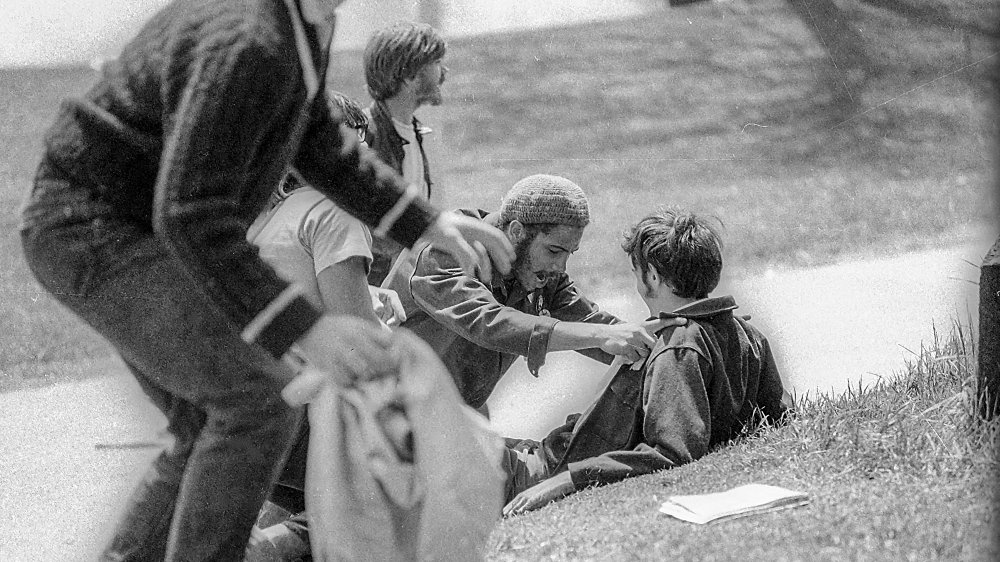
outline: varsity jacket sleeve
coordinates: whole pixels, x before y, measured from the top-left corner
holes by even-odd
[[[416,305],[437,321],[458,335],[484,348],[500,352],[526,356],[534,375],[543,363],[552,329],[558,320],[552,317],[529,314],[500,303],[488,287],[478,279],[465,274],[452,257],[429,246],[421,253],[410,281],[410,291]]]
[[[298,287],[289,285],[261,260],[245,238],[246,224],[241,215],[246,196],[268,188],[261,185],[259,154],[289,158],[294,156],[273,154],[274,140],[286,134],[289,116],[297,115],[303,101],[298,65],[289,63],[288,52],[282,44],[254,38],[253,34],[236,28],[201,46],[182,67],[172,68],[165,78],[165,141],[154,192],[153,229],[167,248],[179,259],[241,331],[245,341],[259,344],[278,358],[315,323],[321,313],[302,296]],[[362,153],[356,142],[350,144],[320,95],[311,105],[313,111],[296,160],[310,181],[349,212],[405,243],[412,243],[437,216],[433,208],[409,194],[393,172]]]
[[[188,269],[218,305],[231,317],[248,343],[257,343],[278,357],[318,319],[320,312],[302,297],[298,289],[279,278],[258,256],[256,250],[245,238],[247,224],[238,216],[244,194],[261,190],[253,160],[259,148],[285,123],[279,122],[296,99],[292,89],[297,77],[288,73],[288,65],[266,45],[250,40],[233,42],[223,39],[215,49],[204,47],[184,70],[172,73],[165,90],[181,92],[169,98],[164,148],[154,190],[153,229],[160,240]]]
[[[669,348],[651,358],[643,370],[645,378],[643,405],[642,440],[631,450],[612,451],[576,462],[569,463],[568,468],[576,489],[615,482],[627,478],[678,466],[695,460],[708,453],[711,430],[711,421],[708,398],[703,377],[708,367],[705,359],[692,348]]]

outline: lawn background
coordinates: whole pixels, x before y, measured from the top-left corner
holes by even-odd
[[[628,269],[617,247],[620,230],[660,204],[679,204],[724,220],[727,268],[750,276],[770,267],[800,267],[984,240],[994,235],[997,65],[997,34],[975,30],[981,22],[997,21],[998,6],[986,0],[949,2],[946,9],[960,25],[923,24],[854,0],[838,1],[879,67],[867,76],[848,76],[785,1],[731,1],[660,10],[642,18],[452,40],[448,51],[447,105],[419,112],[435,132],[429,145],[439,205],[493,208],[516,179],[538,171],[566,175],[589,192],[594,218],[570,271],[588,293],[630,288]],[[970,374],[967,365],[942,386],[946,395],[918,392],[932,383],[885,391],[900,400],[875,400],[867,393],[814,407],[807,422],[714,454],[695,465],[580,494],[534,514],[501,523],[490,551],[494,559],[656,559],[681,553],[681,559],[729,559],[740,556],[780,559],[983,559],[996,518],[988,495],[996,467],[969,444],[959,404]],[[0,255],[8,261],[0,273],[0,313],[6,332],[0,340],[0,391],[100,374],[89,368],[111,354],[109,348],[38,289],[24,265],[17,237],[18,207],[30,185],[44,133],[61,98],[84,91],[96,77],[90,68],[0,70]],[[810,508],[717,527],[698,528],[664,524],[651,509],[668,490],[713,491],[749,480],[809,489],[824,495]],[[358,51],[336,53],[330,75],[333,87],[365,101]],[[967,361],[973,340],[966,333],[964,344],[942,343],[926,358],[927,365],[949,366],[960,357]],[[930,407],[937,417],[918,415]]]

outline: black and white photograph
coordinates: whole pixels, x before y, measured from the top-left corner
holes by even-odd
[[[661,561],[1000,561],[1000,4],[991,0],[81,0],[6,0],[0,21],[0,393],[0,560],[6,562]]]

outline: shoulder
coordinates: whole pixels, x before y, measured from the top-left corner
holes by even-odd
[[[707,359],[711,358],[708,349],[708,336],[704,327],[697,320],[689,319],[684,325],[666,328],[658,334],[658,339],[650,354],[651,359],[666,351],[693,352]]]
[[[191,0],[183,0],[170,4],[147,24],[176,34],[176,45],[196,46],[203,50],[210,47],[212,43],[227,44],[232,46],[276,51],[294,45],[289,39],[291,20],[284,2],[268,0],[225,0],[208,3]]]
[[[355,231],[362,232],[368,230],[361,221],[351,215],[322,194],[310,188],[308,192],[300,194],[301,189],[292,194],[286,202],[290,207],[290,211],[297,214],[301,217],[304,227],[325,230]]]

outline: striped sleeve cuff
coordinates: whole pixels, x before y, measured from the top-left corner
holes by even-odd
[[[242,339],[248,343],[260,345],[276,358],[281,358],[294,342],[298,339],[320,318],[321,314],[302,294],[301,289],[294,285],[289,285],[245,326],[241,334]]]
[[[440,212],[420,196],[420,188],[414,184],[410,184],[407,189],[380,221],[373,234],[380,237],[389,237],[409,248],[413,247],[417,240],[434,221]]]

